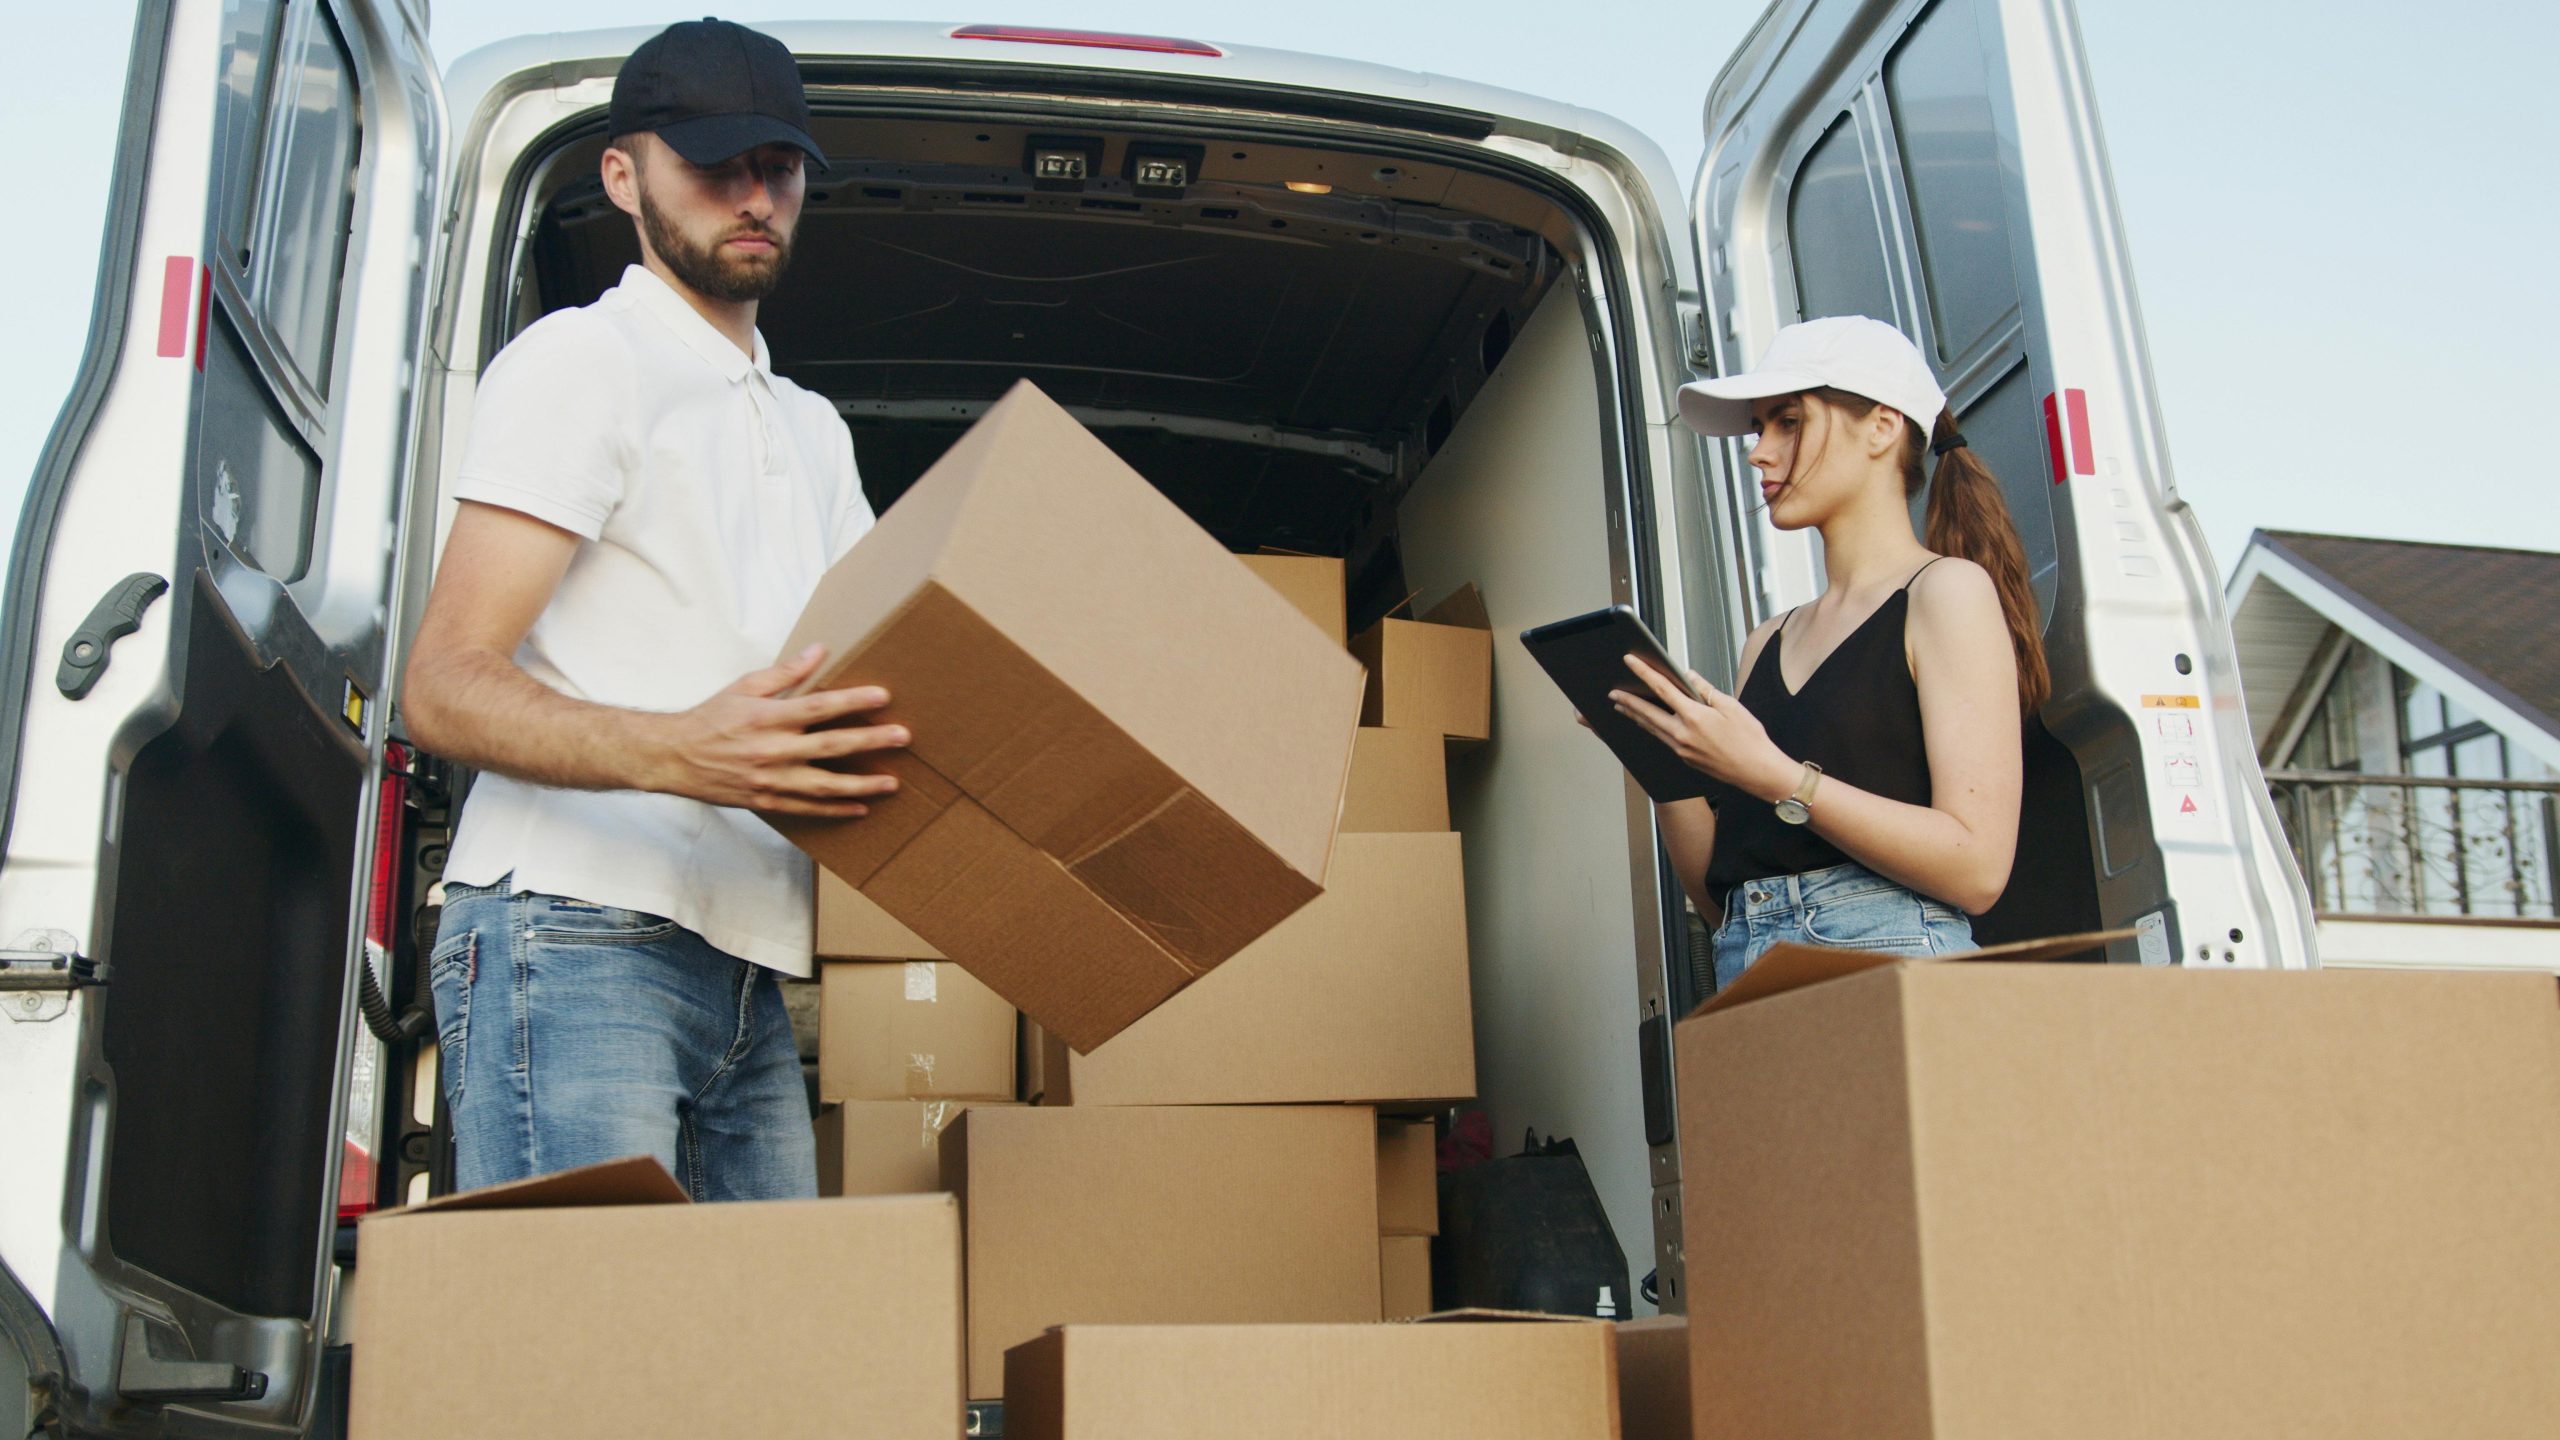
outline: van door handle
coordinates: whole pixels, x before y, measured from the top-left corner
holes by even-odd
[[[114,642],[138,629],[145,611],[169,588],[168,581],[155,574],[140,571],[113,585],[64,644],[56,685],[67,699],[80,700],[90,692],[107,667]]]

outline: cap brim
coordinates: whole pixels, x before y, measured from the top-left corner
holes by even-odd
[[[763,114],[741,113],[697,117],[660,126],[654,133],[681,157],[697,166],[717,166],[746,152],[769,144],[786,144],[802,150],[822,173],[827,167],[824,153],[810,135],[782,120]]]
[[[1793,372],[1766,370],[1689,383],[1677,392],[1681,420],[1698,433],[1713,436],[1740,436],[1757,429],[1750,402],[1771,397],[1800,393],[1821,387],[1823,380]]]

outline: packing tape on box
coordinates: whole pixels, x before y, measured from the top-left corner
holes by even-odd
[[[930,1101],[920,1104],[918,1108],[922,1121],[919,1141],[921,1149],[930,1153],[937,1148],[939,1135],[949,1122],[955,1109],[952,1101]]]
[[[904,968],[904,997],[907,1001],[933,1003],[938,1002],[938,982],[934,961],[908,961]]]
[[[906,1092],[912,1098],[924,1098],[935,1094],[935,1076],[936,1056],[930,1052],[910,1052],[906,1069]]]

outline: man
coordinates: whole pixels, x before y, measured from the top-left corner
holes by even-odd
[[[698,1200],[813,1195],[815,1161],[801,1072],[774,973],[809,973],[811,865],[754,813],[853,818],[895,782],[827,764],[906,743],[902,730],[859,722],[888,699],[877,687],[786,697],[819,666],[819,649],[772,661],[824,570],[871,525],[846,429],[827,402],[772,374],[755,316],[787,266],[810,165],[823,165],[795,64],[777,40],[723,21],[677,24],[634,51],[615,84],[601,174],[608,194],[636,223],[644,259],[592,305],[544,317],[504,349],[483,374],[454,491],[460,503],[408,667],[403,709],[419,745],[480,770],[447,864],[443,925],[429,965],[461,1185],[481,1186],[635,1153],[659,1157]]]

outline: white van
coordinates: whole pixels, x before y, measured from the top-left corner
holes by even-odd
[[[1224,541],[1346,556],[1356,626],[1407,594],[1481,582],[1499,631],[1496,740],[1456,760],[1452,801],[1467,843],[1482,1089],[1496,1132],[1573,1135],[1639,1274],[1652,1262],[1663,1308],[1683,1305],[1669,1023],[1703,994],[1697,936],[1638,796],[1508,637],[1526,625],[1623,600],[1721,682],[1749,626],[1819,589],[1819,555],[1758,518],[1736,446],[1700,443],[1673,422],[1675,386],[1744,363],[1786,321],[1848,311],[1895,317],[1929,354],[2025,530],[2057,686],[2034,740],[2018,874],[1985,937],[2133,926],[2115,961],[2240,967],[2311,965],[2309,912],[2257,773],[2213,564],[2173,486],[2081,50],[2068,0],[1779,0],[1706,97],[1707,160],[1687,200],[1655,145],[1602,115],[1430,75],[1150,37],[916,25],[786,24],[832,167],[812,185],[795,272],[764,318],[778,368],[837,404],[882,508],[1008,383],[1034,378]],[[610,285],[636,247],[595,178],[612,75],[645,30],[522,38],[433,71],[421,0],[147,0],[142,6],[89,352],[28,496],[6,596],[0,758],[0,1432],[253,1436],[325,1427],[342,1208],[396,1202],[440,1183],[432,1044],[420,1044],[417,928],[458,780],[401,745],[395,681],[450,505],[441,498],[484,365],[526,323]]]

